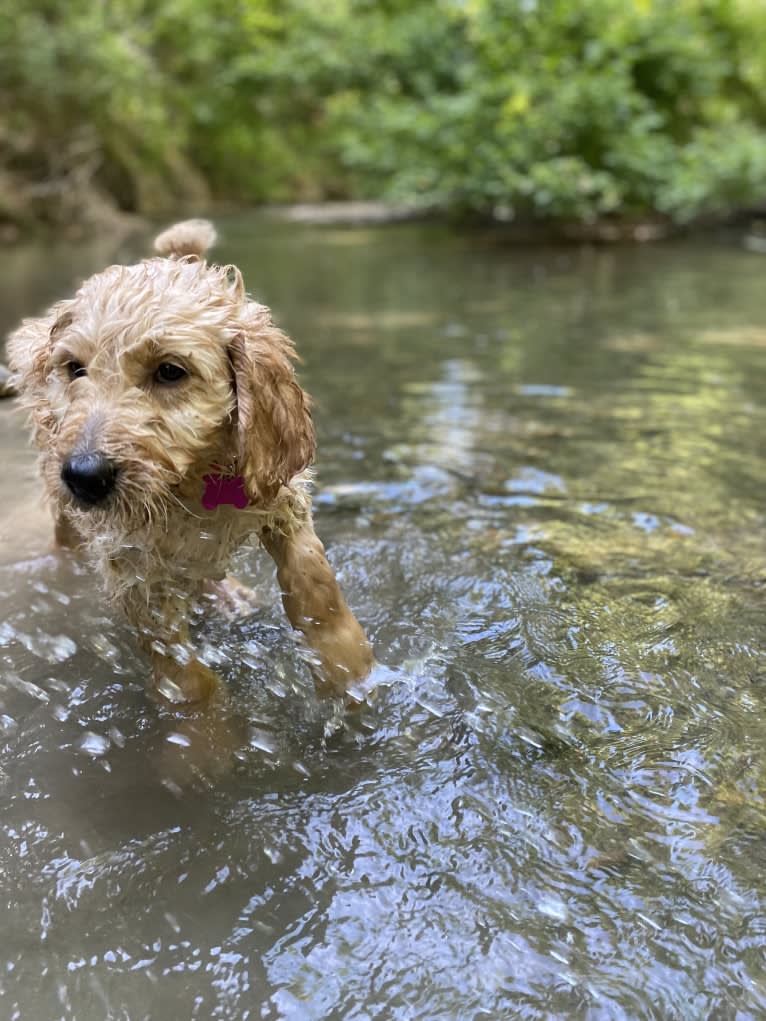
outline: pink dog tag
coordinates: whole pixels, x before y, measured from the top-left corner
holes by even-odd
[[[204,509],[212,510],[221,505],[232,505],[240,510],[248,506],[249,500],[245,491],[243,476],[225,476],[213,474],[204,475],[205,489],[201,501]]]

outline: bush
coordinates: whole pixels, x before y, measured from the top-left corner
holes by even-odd
[[[0,0],[0,218],[77,219],[93,195],[110,197],[122,207],[152,214],[203,201],[207,193],[232,201],[277,201],[331,197],[383,197],[484,216],[580,221],[658,216],[679,222],[764,200],[766,186],[766,10],[760,0],[405,0],[163,0],[116,0],[104,5],[82,0],[32,0],[23,6]]]
[[[353,88],[328,100],[330,137],[336,138],[340,162],[353,173],[357,188],[475,213],[588,221],[607,216],[636,217],[659,214],[677,221],[762,200],[766,194],[766,12],[762,5],[725,0],[499,0],[480,0],[474,4],[431,3],[409,8],[408,15],[367,15],[390,28],[373,32],[372,58],[380,75],[374,87],[361,76]],[[389,56],[404,49],[397,32],[420,39],[419,52],[401,66]]]
[[[48,216],[58,221],[84,216],[83,204],[92,203],[94,194],[111,194],[124,206],[152,212],[166,208],[178,195],[195,197],[207,191],[186,154],[187,133],[173,116],[172,94],[144,44],[145,31],[134,26],[141,5],[128,3],[92,4],[85,0],[68,0],[67,5],[39,2],[20,7],[4,0],[0,28],[0,215],[3,211],[3,195],[16,201],[22,214],[34,219]]]

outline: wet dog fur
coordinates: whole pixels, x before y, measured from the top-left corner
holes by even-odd
[[[25,320],[7,342],[10,364],[39,449],[42,479],[54,517],[57,543],[83,551],[102,578],[110,600],[123,610],[151,659],[153,687],[164,697],[181,704],[204,700],[217,686],[217,676],[193,655],[188,628],[191,611],[208,592],[221,591],[231,557],[248,539],[257,538],[275,561],[286,614],[310,650],[315,680],[322,691],[341,692],[368,674],[373,662],[369,642],[345,601],[312,524],[310,478],[315,442],[308,398],[296,380],[294,344],[273,324],[269,310],[249,297],[238,268],[209,264],[204,257],[216,237],[207,221],[187,221],[169,228],[155,239],[156,256],[129,266],[113,265],[85,281],[73,298],[58,302],[44,316]],[[210,474],[235,480],[243,488],[247,505],[204,508],[201,500]]]

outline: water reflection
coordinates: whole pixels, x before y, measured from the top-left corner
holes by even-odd
[[[766,1009],[763,743],[766,683],[763,618],[766,541],[761,443],[764,427],[763,263],[726,245],[609,251],[503,248],[493,236],[463,238],[440,226],[330,232],[243,218],[224,226],[223,259],[241,263],[252,288],[300,341],[306,385],[316,396],[321,449],[318,524],[350,600],[369,626],[382,662],[377,700],[350,717],[319,703],[282,618],[268,563],[245,556],[238,572],[264,593],[260,612],[233,625],[200,618],[198,640],[229,680],[229,691],[213,711],[183,720],[147,701],[132,637],[107,613],[78,562],[46,555],[47,523],[36,507],[33,461],[8,406],[0,407],[0,432],[7,469],[0,527],[0,884],[5,921],[0,947],[0,1012],[7,1017],[222,1018],[757,1017]],[[103,259],[102,249],[30,251],[17,264],[3,316],[33,311]]]

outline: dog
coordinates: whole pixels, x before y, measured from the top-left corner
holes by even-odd
[[[294,366],[297,357],[292,341],[273,324],[270,311],[247,295],[240,270],[206,262],[205,254],[217,240],[212,223],[193,219],[171,226],[154,240],[155,256],[129,266],[113,265],[86,280],[72,298],[58,302],[43,317],[26,319],[8,340],[8,357],[20,398],[29,415],[47,497],[53,512],[56,545],[82,551],[99,573],[110,601],[123,611],[151,660],[151,689],[175,704],[197,703],[207,699],[219,684],[216,674],[195,656],[188,631],[191,613],[206,597],[236,595],[236,582],[226,577],[231,556],[248,540],[257,539],[275,562],[285,613],[311,653],[309,660],[320,693],[343,693],[370,673],[374,657],[367,637],[345,601],[312,523],[311,472],[316,447],[309,398],[297,381]]]

